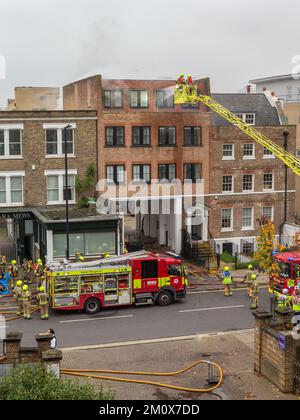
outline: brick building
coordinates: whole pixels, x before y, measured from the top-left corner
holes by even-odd
[[[221,253],[226,251],[231,254],[237,252],[247,253],[253,251],[257,234],[258,221],[263,215],[275,222],[277,236],[282,232],[281,226],[284,221],[285,179],[285,165],[271,153],[217,115],[213,114],[213,128],[210,152],[211,164],[210,197],[209,201],[211,206],[210,221],[210,233],[219,246]],[[276,104],[269,100],[265,94],[216,94],[212,96],[224,106],[241,117],[245,122],[256,126],[257,130],[279,145],[284,147],[284,130],[289,131],[288,144],[288,151],[296,155],[296,126],[282,126]],[[295,176],[289,168],[288,173],[288,202],[287,221],[295,221],[294,205],[295,201]]]
[[[112,218],[110,226],[108,219],[103,220],[91,210],[75,210],[79,197],[76,187],[76,180],[80,179],[84,184],[88,167],[93,164],[97,172],[97,111],[8,111],[0,113],[0,211],[1,225],[0,252],[5,255],[21,259],[25,257],[34,259],[39,256],[48,258],[63,257],[66,239],[65,232],[65,195],[66,191],[65,172],[65,146],[64,129],[67,125],[66,140],[68,155],[68,178],[70,213],[70,246],[71,256],[77,251],[89,254],[96,254],[95,243],[101,244],[101,232],[111,232],[110,238],[105,237],[102,242],[116,244],[118,217]],[[114,253],[118,249],[114,246],[110,251]]]
[[[204,192],[209,194],[209,146],[211,119],[208,109],[201,104],[183,106],[174,105],[173,89],[175,81],[157,80],[105,80],[98,75],[63,87],[64,110],[79,109],[98,109],[99,170],[99,177],[112,180],[117,184],[123,184],[126,172],[128,182],[139,179],[147,183],[154,180],[188,179],[193,181],[204,178]],[[136,228],[143,231],[146,237],[156,239],[159,244],[168,246],[177,252],[181,251],[181,233],[186,224],[181,214],[174,214],[182,204],[174,200],[171,205],[173,214],[144,215],[136,218]],[[197,81],[199,92],[210,95],[209,78]],[[204,223],[197,228],[199,236],[203,239],[207,239],[207,229]]]

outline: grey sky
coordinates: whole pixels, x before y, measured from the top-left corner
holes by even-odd
[[[7,67],[6,80],[0,80],[1,103],[12,95],[14,86],[62,85],[91,74],[100,73],[106,77],[141,78],[175,77],[182,71],[193,73],[197,77],[211,77],[213,92],[236,92],[244,86],[249,79],[271,75],[290,73],[292,69],[291,61],[293,56],[300,54],[300,27],[299,23],[300,5],[299,0],[191,0],[187,1],[169,0],[0,0],[0,54],[6,57]]]

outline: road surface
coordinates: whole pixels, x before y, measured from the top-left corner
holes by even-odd
[[[48,321],[39,320],[39,313],[34,313],[31,321],[20,320],[9,322],[7,331],[23,332],[22,346],[35,346],[34,335],[51,328],[55,329],[59,347],[72,347],[140,340],[173,337],[179,337],[198,334],[217,332],[224,332],[254,328],[254,318],[249,307],[249,301],[245,290],[234,291],[234,297],[225,297],[221,291],[195,293],[189,294],[185,300],[173,304],[167,307],[151,306],[146,306],[111,309],[107,309],[94,316],[76,312],[52,312]],[[261,289],[260,294],[260,309],[269,310],[270,303],[267,289]]]

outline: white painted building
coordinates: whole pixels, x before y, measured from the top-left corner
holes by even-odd
[[[258,79],[253,79],[248,82],[256,87],[256,93],[261,93],[267,91],[274,92],[277,97],[285,102],[300,102],[300,74],[293,75],[292,73],[287,75],[275,76],[262,78]]]

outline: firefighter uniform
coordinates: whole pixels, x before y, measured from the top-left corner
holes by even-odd
[[[295,287],[294,296],[292,298],[292,308],[296,315],[300,315],[300,293],[299,286],[297,286]]]
[[[248,291],[248,297],[251,298],[251,287],[253,280],[252,281],[252,276],[254,273],[253,266],[251,265],[248,266],[248,271],[246,273],[244,278],[244,282],[246,283]]]
[[[13,291],[14,299],[16,300],[17,306],[17,316],[18,316],[22,315],[23,311],[23,305],[22,286],[22,281],[18,280],[20,281],[17,281],[17,284]]]
[[[22,295],[23,301],[24,319],[31,319],[31,294],[27,285],[26,285],[24,286],[23,287],[23,291]]]
[[[225,296],[231,296],[233,295],[232,290],[232,276],[230,272],[228,267],[225,267],[223,274],[223,278],[224,292]]]
[[[251,301],[251,309],[255,309],[258,307],[259,301],[258,303],[259,293],[259,283],[256,274],[252,274],[251,278],[252,282],[250,291]]]
[[[37,296],[37,302],[39,306],[40,314],[42,320],[48,320],[49,316],[48,303],[48,295],[46,292],[44,287],[42,285],[39,289],[39,292]]]

